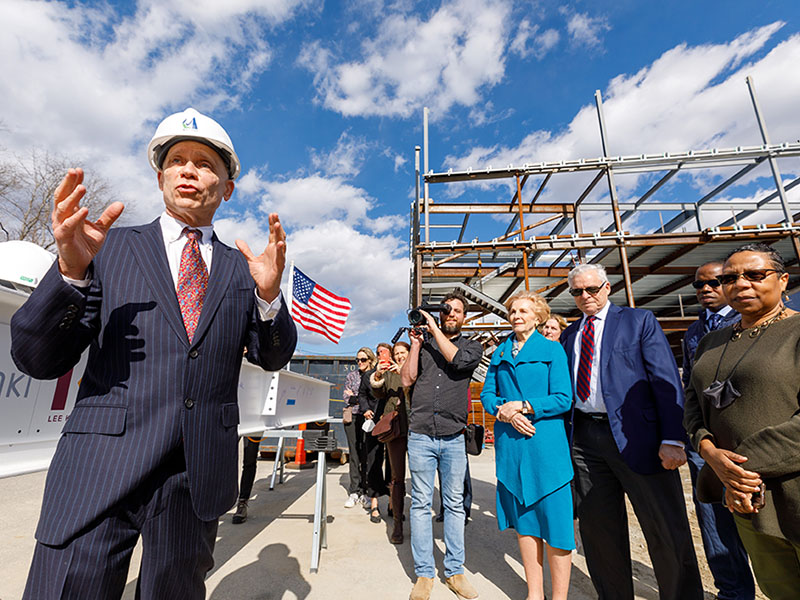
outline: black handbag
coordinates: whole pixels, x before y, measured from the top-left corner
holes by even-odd
[[[483,448],[485,431],[483,426],[478,424],[468,424],[464,431],[466,451],[468,454],[476,456],[481,454]]]

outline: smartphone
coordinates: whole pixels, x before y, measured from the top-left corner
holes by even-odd
[[[390,364],[392,360],[391,352],[388,348],[381,346],[378,350],[378,361],[388,361]]]
[[[765,486],[762,482],[759,491],[752,494],[751,501],[752,507],[757,510],[763,508],[765,505]]]

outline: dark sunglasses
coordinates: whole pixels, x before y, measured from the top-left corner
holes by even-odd
[[[357,362],[362,363],[370,362],[369,361],[369,359],[367,358],[357,358]]]
[[[591,286],[584,288],[569,288],[569,294],[574,297],[578,297],[582,295],[584,291],[590,295],[594,296],[598,294],[605,284],[599,286]]]
[[[731,285],[736,283],[740,277],[741,277],[750,282],[761,282],[772,272],[782,274],[784,271],[773,269],[765,269],[763,270],[748,270],[741,273],[724,273],[717,277],[717,278],[722,285]]]
[[[712,288],[716,288],[720,286],[720,282],[719,279],[712,279],[708,280],[696,280],[691,283],[692,287],[697,290],[700,290],[707,285]]]

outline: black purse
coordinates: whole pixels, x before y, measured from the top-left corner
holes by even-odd
[[[464,431],[466,451],[468,454],[476,456],[481,454],[484,443],[485,430],[483,426],[478,424],[468,424]]]

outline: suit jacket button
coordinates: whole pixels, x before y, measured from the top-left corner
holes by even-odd
[[[187,409],[192,409],[194,405],[194,400],[190,399],[192,398],[187,398],[186,400],[185,398],[184,404]]]
[[[66,311],[67,313],[72,315],[76,315],[78,311],[78,306],[73,304],[71,304],[67,307]]]
[[[199,354],[197,350],[198,349],[192,349],[189,353],[189,357],[193,359],[196,358]]]

